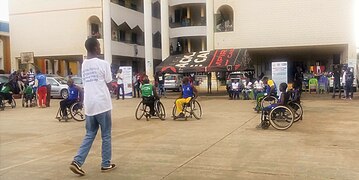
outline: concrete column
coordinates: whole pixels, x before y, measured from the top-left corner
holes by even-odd
[[[203,38],[201,38],[201,50],[203,51],[207,50],[206,49],[205,39]]]
[[[191,52],[191,40],[189,39],[187,39],[187,42],[188,52]]]
[[[153,47],[152,20],[152,1],[150,0],[144,0],[144,20],[145,48],[145,67],[146,75],[150,78],[148,79],[153,80]]]
[[[161,46],[162,52],[162,60],[166,59],[169,55],[170,57],[170,53],[169,34],[169,13],[168,0],[161,0],[161,42],[162,48]]]
[[[207,0],[206,3],[206,14],[207,22],[206,20],[207,26],[207,50],[209,51],[214,49],[214,5],[213,1],[215,0]]]
[[[190,7],[187,7],[187,18],[190,19],[191,18],[191,14]]]
[[[103,4],[102,24],[103,32],[103,36],[102,34],[104,46],[103,51],[104,55],[104,59],[111,64],[112,64],[112,60],[111,39],[111,21],[110,4],[110,0],[102,0]]]
[[[205,11],[204,6],[201,6],[201,12],[200,10],[201,14],[201,17],[204,17],[205,15]]]

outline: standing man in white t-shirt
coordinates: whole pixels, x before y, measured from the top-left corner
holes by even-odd
[[[117,98],[116,98],[118,101],[120,93],[120,89],[121,89],[122,95],[122,100],[124,100],[124,85],[123,80],[122,69],[118,69],[118,73],[116,75],[118,89],[117,87]]]
[[[100,44],[96,38],[88,38],[85,43],[85,46],[87,50],[87,59],[85,59],[82,65],[82,74],[84,90],[84,104],[86,119],[86,134],[76,156],[70,165],[70,170],[79,175],[83,176],[85,173],[81,167],[84,163],[97,133],[98,129],[101,128],[102,144],[102,156],[101,171],[104,172],[116,168],[116,164],[111,164],[112,149],[111,144],[111,128],[112,124],[111,119],[112,102],[108,87],[112,79],[111,71],[109,63],[98,58],[98,56],[101,52]]]

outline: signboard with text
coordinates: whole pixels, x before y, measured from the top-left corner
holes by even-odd
[[[282,83],[288,83],[288,67],[287,62],[272,62],[272,80],[276,83],[276,87],[279,93],[279,85]]]
[[[118,68],[121,69],[122,69],[123,82],[124,86],[125,98],[132,98],[132,68],[131,66],[122,66]],[[121,90],[120,92],[119,91],[120,95],[122,94]]]

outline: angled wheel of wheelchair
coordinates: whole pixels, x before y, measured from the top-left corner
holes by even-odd
[[[166,116],[166,114],[164,106],[162,103],[163,102],[157,101],[155,103],[155,110],[157,115],[161,120],[165,120]]]
[[[70,113],[73,119],[77,121],[83,121],[85,120],[85,116],[84,109],[81,103],[77,102],[73,104],[70,107]]]
[[[25,95],[22,95],[22,107],[25,107],[25,104],[26,100]]]
[[[10,105],[11,105],[11,108],[15,108],[16,106],[16,102],[14,98],[15,97],[12,97],[12,101]]]
[[[278,101],[277,97],[273,96],[268,96],[264,97],[261,101],[260,106],[261,104],[261,109],[264,107],[266,107],[272,104],[274,104],[278,102]]]
[[[67,121],[67,119],[63,119],[63,114],[60,107],[59,108],[57,114],[55,118],[59,121],[63,120]],[[69,116],[69,113],[72,118],[72,115],[69,109],[70,108],[66,108],[67,113]]]
[[[5,105],[2,99],[0,102],[0,109],[2,112],[5,108]]]
[[[193,115],[197,120],[201,119],[203,113],[202,110],[201,106],[197,100],[194,100],[191,104],[191,111],[193,112],[191,112]]]
[[[175,121],[176,115],[176,110],[177,108],[175,103],[172,109],[172,116]]]
[[[291,127],[294,121],[294,114],[291,108],[284,106],[277,106],[270,111],[269,116],[269,121],[272,126],[276,129],[281,130],[285,130]]]
[[[138,105],[135,112],[135,117],[138,121],[139,120],[145,115],[145,110],[146,106],[142,103],[144,102],[142,100]]]
[[[303,114],[304,113],[303,110],[302,106],[299,103],[295,102],[289,102],[288,105],[291,109],[292,107],[292,110],[294,114],[294,122],[296,122],[300,120],[302,120]]]

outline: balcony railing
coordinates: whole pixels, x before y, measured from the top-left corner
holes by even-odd
[[[173,28],[181,27],[196,26],[206,26],[206,19],[205,17],[201,17],[201,20],[198,22],[191,22],[191,19],[187,18],[182,20],[183,21],[177,22],[170,22],[170,27]]]

